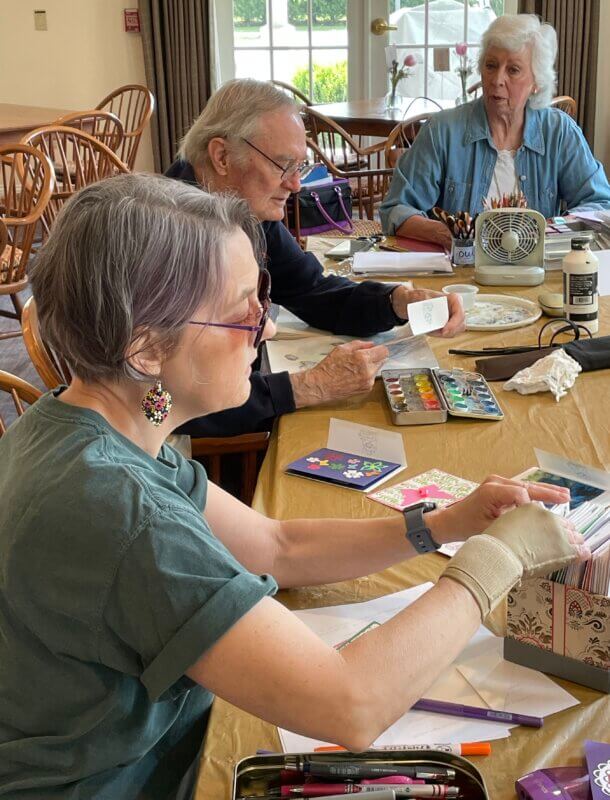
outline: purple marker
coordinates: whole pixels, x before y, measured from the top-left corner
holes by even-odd
[[[442,701],[423,698],[413,704],[412,709],[426,711],[482,720],[493,721],[539,728],[543,726],[543,718],[498,710],[488,709]]]

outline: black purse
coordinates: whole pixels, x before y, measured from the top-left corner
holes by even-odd
[[[353,234],[354,228],[352,220],[352,192],[348,179],[334,179],[332,184],[314,187],[302,186],[299,192],[290,196],[286,207],[288,227],[296,238],[325,232],[331,230],[338,230],[346,234]]]

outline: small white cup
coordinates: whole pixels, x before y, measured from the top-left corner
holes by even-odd
[[[464,310],[467,311],[473,308],[475,304],[476,296],[479,290],[477,286],[466,284],[451,284],[442,288],[442,291],[446,294],[455,293],[461,295]]]

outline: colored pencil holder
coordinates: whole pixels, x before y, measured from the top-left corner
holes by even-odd
[[[482,775],[472,763],[461,756],[449,755],[436,750],[431,750],[424,753],[420,751],[400,750],[398,751],[367,751],[359,753],[340,752],[324,753],[308,753],[292,754],[276,753],[246,757],[236,764],[234,774],[232,800],[242,797],[256,794],[264,796],[267,790],[272,790],[281,783],[291,783],[285,777],[285,771],[296,756],[314,758],[318,761],[355,763],[365,765],[370,764],[388,766],[448,767],[455,770],[456,778],[448,781],[450,785],[458,786],[460,790],[460,797],[470,800],[490,800]],[[362,794],[363,797],[375,797],[376,792]],[[303,780],[303,773],[295,773],[299,780]]]
[[[470,238],[466,239],[453,238],[452,243],[452,248],[451,257],[452,263],[456,266],[474,266],[475,262],[475,250],[474,239]]]

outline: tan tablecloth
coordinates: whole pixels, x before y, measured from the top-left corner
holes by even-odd
[[[278,421],[259,479],[253,506],[272,517],[380,517],[398,513],[351,491],[282,474],[285,465],[308,451],[325,446],[330,416],[399,431],[403,436],[408,465],[395,482],[435,467],[478,482],[492,472],[512,476],[535,464],[534,446],[604,469],[610,468],[610,408],[605,394],[610,391],[610,374],[607,370],[579,375],[575,387],[558,404],[549,393],[526,396],[502,391],[499,383],[493,385],[506,417],[501,423],[453,419],[442,425],[393,427],[379,381],[371,393],[340,404],[288,414]],[[546,766],[581,763],[584,738],[610,740],[610,697],[565,681],[560,681],[582,704],[546,719],[543,729],[514,728],[511,737],[492,744],[492,757],[473,759],[485,778],[491,800],[514,799],[514,780],[522,774]],[[218,699],[214,704],[198,784],[197,800],[230,798],[234,763],[260,748],[280,749],[276,729]],[[279,598],[290,608],[304,608],[365,600],[437,578],[447,560],[435,554],[419,557],[372,576],[335,585],[280,592]],[[429,339],[441,366],[472,368],[474,359],[447,355],[448,346],[475,347],[534,343],[539,328],[548,318],[544,317],[535,325],[504,332],[468,332],[453,340]],[[481,292],[515,294],[535,300],[541,291],[560,291],[561,272],[549,274],[544,286],[525,289],[521,287],[481,287]],[[461,269],[453,277],[417,279],[415,284],[437,289],[448,283],[470,281],[473,271]],[[610,298],[601,299],[600,335],[610,333]],[[501,617],[499,613],[492,626],[496,633],[501,633]]]

